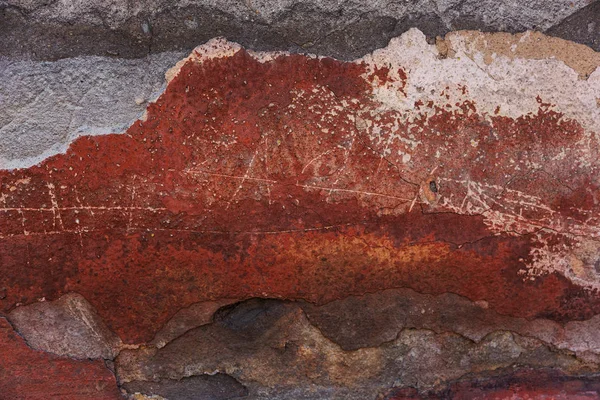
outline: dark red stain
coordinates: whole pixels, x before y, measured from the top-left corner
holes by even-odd
[[[4,318],[0,318],[0,345],[1,349],[0,358],[0,399],[8,399],[45,400],[50,399],[79,400],[101,400],[124,399],[117,386],[115,377],[105,366],[103,360],[75,360],[64,357],[60,357],[31,349]]]
[[[478,115],[474,104],[465,102],[458,111],[436,110],[434,115],[406,125],[397,113],[387,112],[371,118],[364,110],[375,106],[369,92],[364,65],[292,55],[261,63],[241,50],[232,57],[187,63],[156,103],[149,105],[147,121],[135,123],[125,134],[79,138],[67,152],[26,170],[0,171],[0,274],[6,295],[0,302],[3,312],[43,297],[50,300],[71,291],[80,293],[94,305],[105,322],[127,342],[147,342],[176,311],[198,301],[222,298],[272,297],[326,302],[345,296],[404,286],[428,293],[452,292],[487,302],[500,313],[524,317],[544,316],[561,321],[591,317],[600,311],[600,298],[555,273],[527,282],[518,272],[531,260],[530,251],[536,244],[530,235],[498,234],[490,231],[481,216],[461,215],[421,200],[407,213],[423,182],[438,181],[439,193],[425,193],[434,200],[438,196],[461,200],[468,189],[455,182],[468,180],[520,190],[566,209],[549,220],[544,211],[522,210],[536,224],[559,221],[566,230],[589,217],[572,212],[574,205],[596,211],[585,193],[593,193],[588,168],[567,159],[548,162],[583,136],[579,125],[548,109],[517,119],[493,117],[492,124]],[[397,122],[395,130],[382,132],[384,140],[370,138],[361,121],[370,118],[380,123]],[[400,152],[410,151],[403,142],[387,140],[390,134],[412,135],[420,143],[409,164],[403,164]],[[512,159],[540,162],[543,167],[515,174]],[[511,192],[491,188],[490,197],[511,200]]]

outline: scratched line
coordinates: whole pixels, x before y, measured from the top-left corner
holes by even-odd
[[[135,183],[136,183],[137,176],[134,175],[132,187],[131,204],[130,208],[131,207],[134,207],[135,201],[136,191],[136,187]],[[127,228],[127,232],[130,232],[132,228],[133,218],[133,211],[131,208],[127,211],[129,211],[129,215]]]
[[[161,232],[191,233],[206,234],[213,234],[226,235],[237,234],[250,235],[254,234],[259,235],[269,235],[291,233],[295,233],[330,230],[355,225],[352,223],[346,223],[348,224],[331,225],[320,227],[316,227],[297,229],[266,231],[235,231],[213,230],[178,229],[161,228],[155,229],[140,227],[132,228],[131,232],[142,232],[146,233]],[[92,233],[105,230],[106,229],[64,229],[66,230],[41,232],[31,232],[0,235],[0,239],[4,239],[25,236],[43,236],[52,235],[75,234],[80,235],[84,233]]]
[[[212,230],[198,230],[176,229],[171,229],[165,228],[151,230],[154,231],[179,232],[186,233],[186,232],[193,233],[225,234],[251,234],[268,235],[288,233],[295,233],[328,230],[350,226],[356,225],[352,223],[348,223],[346,224],[335,225],[331,225],[320,227],[316,227],[297,229],[280,230],[268,231],[262,231],[258,230],[254,231],[234,231]]]
[[[314,162],[318,159],[332,152],[334,150],[328,150],[318,155],[312,159],[305,165],[301,171],[302,175],[308,167]]]
[[[344,192],[371,196],[382,197],[404,201],[409,202],[413,200],[395,196],[381,193],[339,188],[326,187],[313,185],[304,185],[297,183],[296,186],[305,188],[310,189],[315,189],[326,190],[332,192]],[[244,181],[251,180],[260,182],[271,183],[275,184],[280,182],[274,180],[241,176],[222,174],[213,173],[202,171],[198,171],[190,170],[186,173],[199,173],[214,176],[232,179],[238,179]]]
[[[262,139],[258,144],[256,150],[253,155],[248,165],[248,167],[240,183],[236,189],[228,202],[226,208],[225,206],[226,211],[231,205],[240,191],[242,189],[245,182],[250,176],[250,174],[254,165],[255,160],[257,156],[260,151],[260,147],[262,142]]]
[[[78,210],[101,211],[128,211],[132,210],[157,211],[167,211],[167,208],[140,207],[126,206],[74,206],[72,207],[45,208],[11,207],[6,207],[0,208],[0,212],[13,212],[32,211],[36,212],[43,211],[51,212],[60,211]]]
[[[57,216],[58,218],[59,224],[62,230],[63,228],[64,230],[64,225],[62,219],[62,217],[60,211],[61,211],[55,194],[54,191],[54,185],[51,183],[47,183],[48,191],[49,189],[49,194],[52,205],[52,211],[54,216],[54,220],[53,221],[55,227]]]
[[[339,188],[325,187],[313,185],[307,185],[297,184],[295,186],[310,189],[315,189],[324,190],[332,192],[344,192],[370,196],[381,197],[399,200],[409,202],[413,199],[408,199],[396,196],[373,192],[362,191],[356,190]]]
[[[189,170],[185,172],[191,174],[201,174],[206,175],[226,178],[237,179],[244,181],[244,180],[261,182],[270,183],[278,183],[278,181],[269,179],[257,178],[232,175],[215,173],[205,171],[197,170]]]

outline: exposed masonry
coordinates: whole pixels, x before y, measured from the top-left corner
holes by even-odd
[[[90,55],[135,58],[153,53],[176,50],[191,51],[196,45],[216,36],[224,36],[256,50],[286,50],[307,52],[349,60],[384,46],[390,38],[398,36],[411,27],[418,27],[431,38],[456,30],[469,29],[473,30],[519,32],[527,30],[538,30],[569,39],[598,49],[596,20],[599,12],[597,4],[588,0],[525,1],[517,3],[511,1],[429,0],[394,2],[375,0],[364,1],[262,0],[224,2],[211,0],[165,2],[158,0],[146,0],[133,3],[122,0],[112,1],[45,2],[12,0],[4,0],[0,5],[0,40],[4,45],[0,50],[0,56],[44,60]]]
[[[184,393],[201,390],[224,391],[250,398],[282,398],[299,394],[308,398],[363,398],[393,385],[415,387],[420,391],[435,391],[473,371],[506,368],[513,365],[558,368],[572,375],[598,369],[598,322],[596,316],[591,320],[560,325],[548,320],[526,320],[501,316],[487,309],[484,303],[477,304],[453,294],[431,296],[400,288],[361,297],[350,297],[319,307],[304,302],[292,303],[273,300],[255,300],[218,308],[212,303],[193,305],[187,312],[175,316],[156,337],[169,337],[168,341],[157,345],[123,346],[117,353],[100,355],[96,348],[104,348],[115,336],[103,328],[93,329],[89,325],[103,326],[85,301],[76,295],[68,295],[54,302],[45,302],[18,308],[9,317],[30,346],[57,354],[80,358],[116,358],[116,372],[121,386],[131,393],[155,394],[177,399]],[[308,387],[296,374],[304,369],[309,376]],[[73,313],[73,304],[85,311]],[[173,325],[178,325],[178,334],[172,335]],[[59,343],[69,343],[67,348],[61,347]]]
[[[455,334],[437,334],[426,330],[402,330],[394,340],[375,348],[368,348],[345,352],[322,336],[293,306],[267,302],[249,302],[238,306],[233,317],[228,316],[212,324],[190,331],[159,351],[148,349],[138,352],[124,351],[117,360],[117,371],[122,383],[186,378],[192,376],[227,373],[249,389],[251,398],[287,398],[299,395],[306,398],[360,399],[378,394],[384,388],[394,386],[411,386],[421,391],[434,390],[462,377],[470,371],[509,367],[515,364],[541,368],[551,366],[574,372],[596,367],[592,364],[583,364],[569,356],[553,352],[538,342],[506,332],[493,332],[477,345]],[[226,340],[227,345],[221,346],[216,336]],[[243,316],[239,314],[238,308],[245,308]],[[248,314],[257,316],[248,320]],[[241,322],[234,318],[244,318]]]
[[[132,15],[156,14],[166,9],[184,8],[195,3],[215,8],[223,12],[230,12],[235,18],[260,20],[266,24],[276,24],[282,15],[291,10],[303,8],[326,13],[340,13],[343,18],[346,14],[371,13],[381,15],[400,16],[418,11],[444,13],[448,29],[454,29],[448,24],[458,16],[460,9],[477,9],[481,13],[487,13],[486,18],[489,22],[498,24],[497,29],[506,30],[535,25],[542,29],[546,29],[591,3],[586,1],[576,1],[569,3],[558,1],[546,2],[542,8],[536,2],[526,2],[514,7],[508,7],[501,3],[492,8],[491,3],[479,4],[472,1],[463,2],[455,1],[408,2],[403,4],[388,4],[378,1],[357,2],[353,1],[324,3],[312,0],[301,2],[290,0],[260,0],[249,3],[238,2],[224,3],[214,0],[207,0],[199,2],[181,1],[165,4],[153,0],[132,4],[121,1],[111,3],[83,1],[66,8],[63,2],[48,4],[37,4],[33,2],[18,0],[7,0],[6,5],[18,8],[30,18],[34,20],[61,23],[76,23],[83,19],[87,23],[95,25],[105,24],[112,28],[118,28],[126,24]]]

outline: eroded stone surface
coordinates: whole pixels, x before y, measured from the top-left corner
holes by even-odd
[[[217,301],[203,302],[193,304],[189,307],[178,311],[164,326],[156,335],[150,343],[160,348],[183,334],[189,330],[212,322],[213,314],[220,308],[235,302],[234,300],[222,299]]]
[[[551,350],[538,341],[507,332],[493,332],[477,343],[453,333],[437,334],[431,331],[406,329],[399,332],[396,338],[380,346],[352,351],[345,351],[324,337],[306,318],[298,305],[270,300],[252,300],[221,310],[215,317],[215,322],[190,331],[161,349],[144,351],[124,350],[117,360],[117,372],[122,382],[153,381],[203,375],[218,372],[229,374],[247,386],[249,398],[363,399],[374,398],[392,386],[417,388],[419,392],[437,391],[467,374],[506,368],[513,365],[557,368],[571,374],[587,371],[597,365],[583,363],[567,354]]]
[[[464,399],[489,399],[500,400],[517,398],[522,399],[553,399],[557,400],[578,399],[598,399],[600,390],[598,379],[594,377],[572,377],[566,376],[554,370],[541,370],[534,371],[525,369],[518,371],[507,371],[502,375],[494,377],[482,377],[470,380],[466,379],[453,384],[445,391],[423,395],[418,394],[415,389],[392,389],[381,398],[387,400],[415,400],[459,398]]]
[[[248,393],[247,389],[233,378],[225,374],[215,373],[217,374],[195,376],[174,380],[169,379],[161,380],[157,382],[143,381],[129,382],[122,385],[130,393],[148,393],[152,396],[159,396],[171,400],[218,400],[237,399],[246,397]]]
[[[105,367],[103,361],[75,360],[69,358],[52,355],[29,348],[24,341],[12,328],[5,318],[0,318],[0,399],[19,399],[44,400],[52,398],[70,400],[115,400],[123,398],[117,386],[114,375]]]
[[[437,333],[450,332],[456,333],[477,342],[497,330],[504,330],[514,332],[524,336],[536,338],[557,348],[574,352],[579,358],[597,361],[600,350],[599,316],[583,321],[571,321],[563,325],[547,319],[537,319],[531,320],[500,315],[490,309],[486,301],[472,302],[455,294],[426,295],[405,289],[383,291],[358,297],[352,296],[320,306],[304,303],[301,306],[311,322],[328,338],[346,350],[353,350],[364,347],[376,347],[395,338],[402,329],[428,329]]]
[[[353,59],[385,45],[390,38],[397,36],[413,26],[419,28],[432,38],[452,30],[469,29],[475,30],[520,32],[530,29],[545,31],[557,26],[552,33],[593,46],[585,21],[594,22],[589,0],[528,0],[517,3],[505,0],[446,0],[391,2],[379,0],[359,1],[272,0],[228,1],[203,0],[195,1],[182,0],[167,2],[160,0],[148,0],[131,3],[123,0],[79,1],[75,2],[53,1],[4,0],[0,5],[0,56],[23,57],[46,60],[83,55],[106,55],[122,57],[141,57],[150,53],[168,50],[190,50],[196,45],[216,36],[223,36],[258,50],[283,50],[306,51],[346,59]],[[573,25],[573,20],[581,21],[583,32],[567,28]]]
[[[548,30],[547,33],[554,36],[558,36],[568,40],[576,39],[577,42],[584,44],[600,52],[600,26],[598,23],[600,16],[600,3],[596,1],[592,1],[588,6],[584,7],[568,17]]]

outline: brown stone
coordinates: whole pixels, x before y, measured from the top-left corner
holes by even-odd
[[[18,307],[9,314],[9,320],[32,348],[56,354],[77,358],[96,358],[113,359],[120,349],[121,341],[115,334],[108,330],[104,323],[99,318],[93,308],[81,295],[70,293],[52,302],[39,302],[26,306]]]

